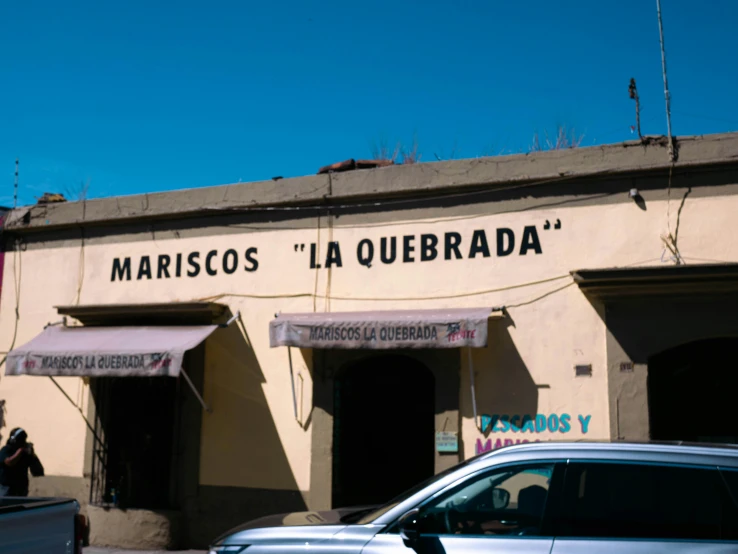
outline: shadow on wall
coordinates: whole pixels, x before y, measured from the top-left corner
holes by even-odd
[[[610,333],[631,361],[638,363],[647,363],[649,357],[680,345],[699,340],[717,337],[738,336],[738,320],[735,316],[738,305],[738,298],[701,298],[697,297],[692,299],[680,299],[626,300],[609,304],[605,310],[605,322]]]
[[[532,441],[536,438],[534,434],[520,432],[527,415],[535,420],[538,409],[538,388],[509,334],[507,320],[490,320],[488,327],[488,347],[484,349],[471,349],[474,369],[478,416],[477,426],[482,425],[482,431],[478,432],[475,447],[475,453],[496,448],[496,438],[504,445],[506,440],[512,440],[512,444],[525,440]],[[466,419],[474,418],[470,387],[470,382],[468,362],[468,353],[465,349],[462,353],[462,416]]]
[[[668,421],[675,413],[665,392],[673,385],[667,371],[676,362],[686,365],[687,359],[668,355],[671,350],[680,346],[720,337],[738,337],[738,320],[735,316],[738,306],[738,300],[734,295],[702,294],[693,295],[613,299],[604,304],[596,300],[589,299],[607,326],[608,388],[611,436],[627,439],[643,440],[677,436],[683,441],[697,435],[697,430],[664,426],[659,422]],[[680,415],[675,421],[685,417],[685,406],[689,407],[688,413],[700,413],[696,407],[695,397],[703,383],[696,381],[689,386],[680,388],[685,397],[680,398]],[[719,385],[713,383],[710,396],[713,407],[719,405],[722,397]],[[712,370],[709,375],[696,373],[702,379],[715,379]],[[703,356],[704,367],[710,367],[710,361]],[[667,372],[667,377],[659,378],[662,371]],[[712,434],[702,431],[702,436]],[[666,353],[665,357],[656,355]]]
[[[209,414],[203,414],[198,504],[199,518],[197,533],[192,528],[194,546],[204,546],[222,532],[254,518],[277,513],[305,510],[306,506],[290,466],[262,387],[266,380],[249,340],[237,324],[215,331],[207,344],[205,379],[205,397],[213,411]]]

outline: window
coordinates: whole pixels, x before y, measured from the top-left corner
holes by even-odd
[[[95,441],[91,481],[91,504],[106,507],[117,506],[122,508],[165,509],[172,507],[170,480],[172,472],[173,438],[177,429],[176,408],[177,398],[180,394],[177,387],[177,380],[163,377],[94,377],[91,383],[96,408],[95,433],[103,442]]]
[[[440,498],[433,500],[422,508],[419,529],[422,534],[461,535],[495,535],[502,536],[539,535],[553,470],[553,464],[538,465],[510,466],[493,470],[472,478]]]
[[[669,466],[598,463],[573,463],[568,466],[565,480],[563,514],[555,523],[557,530],[556,535],[567,537],[705,540],[733,540],[738,538],[738,513],[717,470]]]

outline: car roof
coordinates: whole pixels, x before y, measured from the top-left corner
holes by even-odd
[[[524,443],[506,446],[467,459],[445,473],[442,478],[400,502],[376,519],[376,523],[385,524],[393,521],[403,513],[424,499],[453,484],[458,480],[495,467],[509,464],[564,461],[569,462],[573,460],[620,463],[646,463],[686,465],[701,467],[720,467],[738,471],[738,445],[688,443],[677,441],[644,441],[596,440],[554,441]]]
[[[531,442],[505,446],[479,455],[468,460],[470,465],[496,463],[500,457],[511,455],[538,457],[551,455],[556,457],[579,458],[589,458],[601,456],[605,459],[623,459],[686,462],[724,463],[729,466],[738,466],[738,444],[694,443],[679,441],[645,441],[599,440],[555,441]]]

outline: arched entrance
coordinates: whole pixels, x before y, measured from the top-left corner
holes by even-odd
[[[435,382],[433,374],[420,362],[410,357],[401,355],[381,355],[351,363],[343,368],[335,381],[334,396],[333,465],[333,507],[368,505],[383,503],[434,474],[434,412]]]
[[[699,341],[677,347],[652,357],[648,364],[648,389],[651,438],[655,440],[678,440],[704,442],[738,443],[738,419],[733,408],[738,388],[738,365],[735,360],[738,349],[738,338],[720,338]]]

